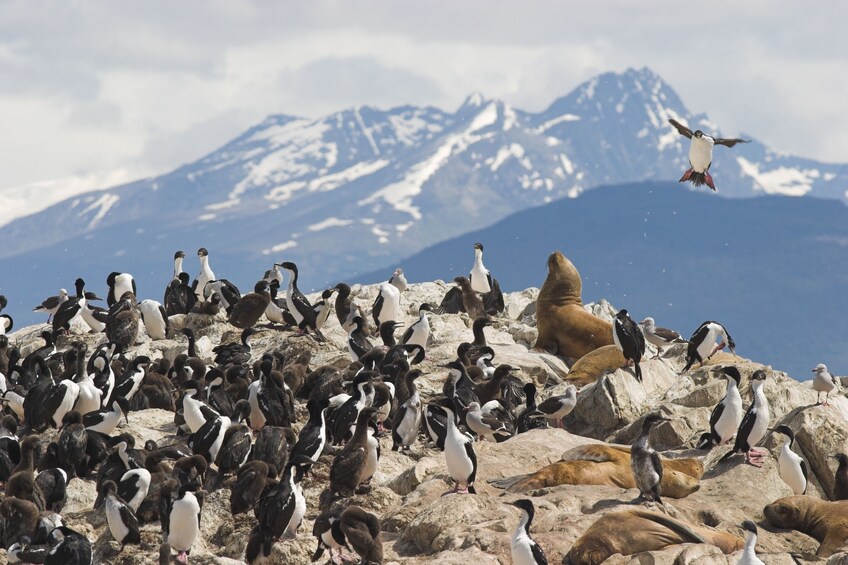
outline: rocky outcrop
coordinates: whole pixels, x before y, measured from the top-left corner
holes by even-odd
[[[659,411],[671,420],[655,427],[650,440],[669,459],[696,458],[705,468],[696,491],[648,508],[703,529],[741,537],[740,523],[748,518],[764,525],[763,506],[792,493],[779,477],[775,458],[782,443],[768,434],[763,444],[772,453],[761,470],[743,463],[741,455],[719,464],[727,445],[708,452],[693,449],[701,432],[707,431],[711,410],[724,394],[724,381],[715,377],[719,368],[733,363],[741,372],[744,404],[750,402],[749,377],[761,364],[729,354],[718,354],[705,365],[682,374],[684,347],[668,348],[657,360],[651,347],[642,363],[643,382],[636,381],[631,370],[616,368],[581,388],[575,410],[565,419],[565,429],[534,430],[501,443],[475,443],[478,460],[477,495],[444,495],[451,487],[443,453],[419,440],[409,453],[390,452],[391,437],[381,438],[382,456],[371,492],[343,502],[360,506],[381,516],[387,564],[510,564],[510,540],[518,520],[518,510],[504,503],[529,496],[538,510],[530,532],[554,563],[560,563],[578,538],[603,516],[631,509],[636,490],[617,486],[563,484],[525,490],[521,495],[505,491],[487,483],[532,473],[563,460],[572,449],[604,443],[629,444],[637,434],[645,413]],[[807,386],[778,371],[771,371],[764,389],[772,410],[772,428],[782,422],[796,430],[796,450],[811,466],[809,496],[825,499],[832,493],[836,462],[828,456],[843,449],[848,439],[848,399],[832,394],[829,408],[815,405],[815,393]],[[494,362],[518,366],[522,380],[537,383],[541,399],[563,392],[570,369],[565,359],[529,351],[535,337],[535,289],[506,295],[506,310],[484,334],[496,354]],[[73,478],[68,489],[68,501],[63,514],[66,523],[90,537],[100,560],[118,564],[150,563],[154,558],[162,535],[157,522],[142,526],[142,546],[127,546],[120,552],[108,534],[101,510],[93,512],[94,483]],[[253,514],[230,517],[228,488],[220,488],[207,497],[202,516],[202,537],[191,553],[190,563],[242,563],[249,530],[254,522]],[[254,361],[266,351],[281,349],[290,357],[308,358],[310,366],[329,364],[342,368],[349,363],[345,334],[332,315],[324,331],[328,342],[321,343],[277,329],[263,328],[251,339]],[[172,358],[185,350],[186,342],[179,329],[190,326],[197,336],[200,354],[209,358],[214,344],[238,341],[240,332],[222,318],[191,314],[172,318],[172,336],[152,342],[141,329],[140,341],[131,354]],[[426,375],[418,383],[425,401],[441,393],[446,374],[443,364],[454,358],[459,343],[472,340],[471,323],[464,315],[431,315],[432,341],[421,367]],[[308,510],[297,539],[275,543],[271,562],[297,565],[310,563],[316,542],[311,535],[312,523],[321,512],[332,453],[329,448],[304,483]],[[635,555],[612,555],[605,563],[734,563],[740,553],[726,555],[710,544],[684,544]],[[761,528],[758,549],[767,563],[792,563],[789,551],[802,556],[814,556],[819,543],[802,533]],[[139,444],[150,438],[166,444],[176,438],[172,412],[152,409],[129,413],[129,424],[121,423],[117,431],[133,433]],[[420,302],[438,304],[448,287],[439,281],[412,285],[401,297],[407,325],[416,319]],[[39,327],[29,327],[10,336],[25,354],[37,347]],[[353,299],[368,310],[376,294],[375,286],[353,286]],[[60,349],[79,339],[93,348],[103,338],[75,329],[75,334],[60,341]],[[585,305],[586,310],[609,320],[616,310],[607,303]]]

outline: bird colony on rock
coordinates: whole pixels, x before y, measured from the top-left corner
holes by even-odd
[[[384,562],[382,519],[353,501],[367,504],[381,466],[381,438],[391,437],[391,448],[413,468],[427,446],[442,451],[450,497],[480,493],[481,454],[491,445],[564,422],[584,393],[573,384],[537,403],[537,384],[518,367],[498,361],[499,345],[488,341],[485,330],[504,317],[505,301],[498,283],[483,263],[483,244],[476,243],[469,277],[456,277],[439,304],[408,304],[416,315],[398,341],[394,334],[406,324],[403,297],[411,288],[401,268],[379,286],[373,304],[358,304],[344,282],[324,291],[314,305],[298,287],[298,267],[292,262],[275,263],[247,295],[212,271],[208,250],[199,249],[200,271],[191,284],[183,269],[184,252],[175,253],[173,278],[166,286],[163,302],[140,300],[132,274],[112,272],[107,278],[107,310],[91,305],[100,299],[77,278],[73,297],[63,289],[34,309],[48,315],[49,328],[40,333],[45,343],[24,357],[9,335],[0,335],[0,388],[3,410],[0,451],[2,542],[11,563],[90,563],[103,542],[91,539],[61,515],[71,480],[96,485],[95,507],[117,547],[116,561],[127,546],[138,546],[164,563],[190,561],[193,548],[203,544],[204,503],[219,490],[229,491],[229,508],[234,518],[244,514],[251,527],[240,558],[251,564],[274,559],[275,547],[308,535],[301,526],[307,517],[314,522],[315,562],[327,551],[333,563],[356,556],[361,563]],[[778,457],[780,476],[798,496],[808,492],[808,466],[793,449],[795,434],[787,424],[773,427],[765,393],[770,374],[761,369],[751,376],[752,402],[744,412],[739,369],[730,364],[719,371],[727,383],[724,397],[716,405],[697,446],[703,450],[733,445],[719,463],[743,453],[748,464],[762,466],[766,452],[756,447],[770,432],[787,437]],[[697,363],[700,368],[725,347],[734,352],[735,343],[720,322],[704,321],[687,341],[646,317],[640,325],[620,309],[605,336],[593,336],[613,349],[605,358],[624,359],[608,369],[632,368],[632,378],[641,382],[646,343],[656,347],[659,363],[666,348],[686,344],[685,374]],[[652,433],[672,420],[655,411],[646,414],[630,450],[616,456],[629,466],[628,482],[639,491],[636,501],[663,512],[669,506],[663,486],[677,480],[677,470],[652,447]],[[536,507],[525,498],[510,502],[521,511],[510,546],[513,564],[547,564],[546,552],[530,533]],[[428,359],[434,339],[430,316],[459,316],[470,323],[472,340],[461,344],[452,358]],[[153,408],[173,412],[174,434],[139,446],[131,433],[133,412]],[[223,316],[241,338],[233,342],[207,344],[202,352],[189,321]],[[311,365],[309,351],[329,347],[322,329],[337,325],[347,334],[347,359],[328,365]],[[715,140],[695,131],[690,179],[713,185],[696,139],[731,145],[739,140]],[[186,338],[185,346],[156,358],[138,353],[141,330],[153,341]],[[746,520],[742,562],[756,563],[757,526]],[[825,393],[824,407],[837,384],[824,365],[817,366],[813,390]],[[265,331],[284,335],[286,347],[258,351],[250,339]],[[573,563],[596,562],[579,556],[595,534],[587,530],[565,559]],[[843,496],[848,496],[848,457],[841,453],[835,481]],[[306,481],[324,485],[320,499],[306,496]],[[145,524],[158,523],[162,532],[156,541],[143,533]],[[645,513],[627,516],[667,524],[673,519]],[[620,551],[636,553],[639,544],[631,540]],[[97,335],[92,347],[80,331]],[[583,328],[560,327],[561,333],[578,332]],[[0,328],[11,330],[11,317]]]

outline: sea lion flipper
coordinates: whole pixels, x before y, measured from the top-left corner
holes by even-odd
[[[514,485],[530,476],[530,474],[525,474],[521,475],[506,477],[495,479],[489,479],[487,482],[491,485],[497,488],[502,489],[508,490]]]

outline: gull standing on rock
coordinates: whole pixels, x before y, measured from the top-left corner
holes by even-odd
[[[817,404],[820,404],[824,406],[829,406],[828,397],[829,397],[829,393],[836,389],[837,386],[836,379],[829,373],[826,365],[820,363],[811,371],[816,374],[812,383],[812,387],[817,393]],[[820,397],[820,392],[825,392],[826,395],[824,403],[821,402]]]
[[[397,268],[393,273],[388,282],[396,287],[401,293],[408,289],[408,283],[405,277],[403,268]]]
[[[64,301],[68,299],[67,289],[61,288],[58,295],[49,297],[43,301],[40,305],[32,309],[33,312],[45,312],[49,314],[47,324],[51,323],[52,317],[56,312]]]
[[[471,431],[477,434],[478,439],[490,441],[504,441],[512,436],[512,432],[496,417],[489,413],[484,413],[481,408],[479,402],[470,402],[466,416],[466,422]]]
[[[653,317],[647,317],[639,323],[642,330],[646,341],[657,347],[657,353],[656,358],[658,358],[662,352],[663,348],[674,343],[685,343],[685,340],[675,331],[665,328],[656,326]]]
[[[577,388],[573,385],[569,385],[564,394],[547,398],[542,403],[538,404],[537,408],[546,418],[555,420],[557,427],[562,427],[562,419],[567,415],[575,408],[577,401]]]

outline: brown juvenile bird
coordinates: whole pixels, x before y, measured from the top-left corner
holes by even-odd
[[[833,500],[848,500],[848,455],[841,453],[831,456],[838,461],[838,467],[836,471],[834,481]]]
[[[231,495],[230,499],[231,513],[234,516],[241,513],[246,513],[254,508],[266,489],[266,485],[273,483],[277,473],[276,468],[262,461],[250,461],[241,467],[236,475],[236,479],[231,486]]]
[[[462,301],[464,309],[471,319],[475,320],[480,317],[486,315],[485,309],[481,298],[473,289],[470,282],[466,277],[458,276],[453,281],[459,285],[462,293]]]
[[[243,296],[233,307],[230,313],[228,320],[231,324],[241,329],[245,329],[254,326],[265,312],[271,301],[271,296],[268,290],[269,284],[264,280],[260,280],[255,284],[254,291]]]
[[[379,518],[357,506],[350,506],[343,511],[340,518],[340,527],[348,543],[361,558],[364,564],[374,563],[379,564],[383,562],[383,551],[380,532],[381,526]]]
[[[20,464],[14,469],[6,484],[4,495],[8,497],[14,497],[31,502],[36,505],[39,511],[43,511],[45,507],[45,500],[44,495],[35,481],[34,449],[38,441],[37,436],[31,435],[24,439],[20,446],[21,456]]]
[[[357,418],[355,431],[352,438],[335,458],[331,466],[330,475],[330,489],[333,495],[352,496],[356,488],[363,482],[368,450],[367,446],[369,421],[376,415],[377,410],[367,406],[361,410]]]
[[[11,496],[5,496],[0,504],[0,516],[5,524],[2,533],[2,540],[3,546],[8,548],[13,544],[20,541],[25,536],[34,539],[39,517],[39,508],[31,502]]]
[[[118,352],[126,352],[134,345],[138,336],[140,318],[136,297],[132,292],[128,291],[121,295],[120,300],[110,308],[107,318],[105,332],[108,339],[118,345]]]

